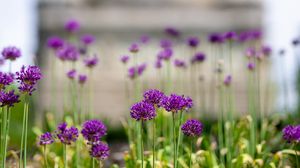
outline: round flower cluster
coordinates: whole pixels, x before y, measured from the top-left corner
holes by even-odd
[[[78,76],[78,80],[79,84],[84,85],[85,84],[87,80],[87,76],[83,74],[81,74]]]
[[[144,99],[144,101],[153,105],[154,105],[158,106],[160,103],[163,97],[165,96],[164,93],[156,89],[151,89],[146,91],[145,91],[143,95]]]
[[[200,63],[205,61],[206,57],[204,53],[200,52],[197,53],[192,57],[191,62],[192,64],[200,62],[198,63]]]
[[[16,95],[14,90],[10,90],[12,91],[4,92],[6,91],[1,91],[0,94],[0,101],[1,105],[0,106],[3,107],[5,106],[10,107],[14,106],[14,104],[20,102],[19,97],[19,95]]]
[[[64,40],[61,38],[57,36],[53,36],[49,38],[48,37],[47,44],[48,48],[50,48],[56,50],[62,48],[64,44]]]
[[[92,146],[90,150],[90,155],[95,158],[99,160],[103,160],[107,158],[108,156],[109,158],[109,149],[108,145],[102,142],[100,142],[97,144]]]
[[[5,87],[11,84],[12,82],[13,84],[14,79],[14,75],[12,73],[8,73],[0,72],[0,90],[6,89],[5,88]]]
[[[85,66],[89,68],[93,68],[97,65],[99,61],[97,56],[95,54],[94,57],[88,58],[84,60]]]
[[[193,48],[197,47],[198,46],[200,42],[198,37],[189,37],[187,40],[187,45]]]
[[[201,136],[203,129],[203,127],[202,123],[197,120],[193,119],[189,119],[191,120],[187,120],[181,127],[181,129],[184,135],[191,137],[197,137]]]
[[[171,59],[169,58],[171,58],[173,54],[173,50],[170,48],[164,48],[163,50],[158,53],[157,58],[161,60],[166,60],[167,61]]]
[[[51,133],[47,132],[43,134],[39,137],[39,145],[48,145],[53,143],[54,141],[54,139]]]
[[[64,27],[66,31],[70,33],[74,33],[80,30],[80,23],[76,20],[73,19],[69,20],[66,22]]]
[[[86,35],[81,36],[80,41],[86,46],[91,44],[95,42],[96,38],[92,35],[88,34],[84,34]]]
[[[69,128],[68,128],[66,123],[62,123],[58,125],[57,130],[56,136],[57,136],[61,143],[69,145],[73,142],[77,142],[76,141],[79,135],[78,133],[78,129],[77,128],[72,126]]]
[[[151,120],[156,117],[156,113],[155,109],[153,105],[145,101],[142,101],[135,104],[131,107],[130,112],[131,118],[132,118],[138,121]]]
[[[135,43],[131,44],[131,46],[129,47],[129,51],[132,53],[137,53],[139,50],[139,45],[136,43]]]
[[[169,96],[164,96],[160,104],[166,111],[171,112],[176,112],[184,110],[188,110],[189,109],[193,106],[193,102],[191,98],[182,96],[176,94],[172,94]]]
[[[120,57],[120,61],[124,64],[125,64],[129,61],[129,57],[130,56],[124,55]]]
[[[174,61],[174,65],[179,68],[186,68],[186,64],[184,60],[176,59]]]
[[[71,62],[77,61],[79,56],[79,52],[78,48],[73,45],[69,44],[68,44],[66,45],[65,45],[61,48],[57,50],[56,54],[59,59],[63,61],[73,61]]]
[[[21,92],[26,93],[30,95],[33,94],[31,93],[37,89],[35,88],[37,83],[42,77],[41,71],[39,67],[35,66],[26,66],[28,67],[23,66],[20,71],[16,73],[16,78],[19,83],[20,84],[19,89]]]
[[[293,125],[289,125],[285,127],[284,127],[282,131],[283,135],[283,138],[288,142],[292,142],[299,143],[300,141],[300,125],[292,126]]]
[[[165,29],[165,33],[170,36],[173,37],[179,37],[181,34],[181,32],[174,27],[166,27]]]
[[[128,70],[128,74],[129,78],[133,79],[139,76],[141,76],[146,69],[147,68],[147,64],[145,63],[141,64],[133,67],[130,67]]]
[[[14,46],[8,46],[10,47],[5,47],[2,51],[2,55],[6,60],[10,60],[13,61],[20,57],[21,56],[21,52],[20,49]]]

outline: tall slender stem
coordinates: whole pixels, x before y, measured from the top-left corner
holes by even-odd
[[[173,148],[174,152],[173,156],[174,158],[173,157],[174,164],[173,162],[174,168],[176,168],[176,161],[177,163],[176,152],[177,147],[176,143],[177,145],[176,136],[176,128],[175,117],[175,113],[172,113],[173,123],[173,146],[174,150]]]
[[[44,145],[44,150],[43,148],[44,152],[44,164],[45,168],[48,168],[47,158],[46,149],[46,145]]]
[[[141,122],[140,128],[141,140],[140,138],[141,144],[140,142],[141,148],[141,152],[140,150],[141,154],[141,159],[142,163],[141,167],[143,168],[144,166],[144,156],[143,141],[143,120],[141,120],[140,124]]]
[[[154,117],[153,122],[153,137],[152,141],[153,139],[152,143],[153,157],[153,168],[157,167],[155,165],[155,158],[156,160],[155,155],[156,151],[155,150],[155,145],[156,131],[155,129],[156,125],[156,121]]]
[[[29,95],[25,95],[24,107],[23,116],[22,133],[21,143],[20,156],[19,163],[19,167],[26,167],[26,158],[27,142],[27,127],[28,121],[27,123],[28,117],[28,111],[29,103],[27,99],[27,96]]]
[[[190,144],[190,155],[189,164],[189,168],[192,168],[192,160],[193,146],[193,139],[191,139]]]
[[[296,164],[297,168],[300,168],[299,165],[298,155],[296,147],[296,144],[294,144],[294,149],[296,157]]]
[[[67,151],[66,152],[67,148],[66,144],[63,144],[63,156],[64,164],[64,168],[67,168],[67,157],[66,159],[67,153],[66,155]]]
[[[2,144],[1,149],[2,147],[2,154],[1,152],[2,157],[2,161],[1,166],[4,168],[5,168],[6,160],[6,151],[7,135],[7,127],[6,129],[7,125],[7,107],[5,110],[5,107],[3,111],[2,126]]]
[[[92,159],[92,168],[95,168],[95,161],[96,163],[94,156]]]

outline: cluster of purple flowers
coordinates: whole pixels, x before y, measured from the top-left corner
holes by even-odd
[[[197,137],[201,136],[203,129],[203,125],[200,121],[193,119],[189,119],[191,120],[187,120],[181,127],[182,133],[187,136],[192,137]]]
[[[65,42],[64,41],[63,39],[57,36],[53,36],[49,38],[48,38],[47,42],[47,46],[52,49],[56,51],[57,50],[63,47]]]
[[[14,46],[7,46],[9,47],[5,47],[2,51],[2,55],[4,59],[13,61],[20,57],[21,56],[21,52],[20,49]]]
[[[57,50],[56,54],[59,59],[63,61],[69,61],[74,62],[78,60],[79,56],[79,51],[77,47],[73,45],[69,44],[68,44],[66,45],[65,45],[61,48]]]
[[[195,48],[199,45],[200,41],[198,37],[189,37],[187,40],[187,45],[193,48]]]
[[[290,142],[295,143],[299,143],[300,141],[300,125],[292,126],[293,125],[289,125],[285,127],[284,127],[282,131],[283,135],[283,137],[286,141],[290,143]]]
[[[186,62],[184,60],[176,59],[174,61],[174,65],[179,68],[186,68]]]
[[[156,111],[153,105],[145,101],[141,101],[141,102],[136,103],[132,106],[130,110],[130,114],[131,118],[132,118],[138,121],[142,121],[151,120],[156,117]]]
[[[0,91],[0,101],[1,105],[0,106],[3,107],[5,106],[10,107],[14,106],[14,104],[20,102],[19,97],[19,95],[15,94],[15,92],[16,91],[12,90],[7,92],[5,91]]]
[[[130,57],[126,55],[124,55],[120,57],[120,61],[124,64],[127,64],[128,60],[129,62]]]
[[[197,52],[192,58],[191,61],[192,64],[196,63],[200,63],[204,62],[206,58],[205,54],[201,52]]]
[[[88,58],[87,58],[84,60],[85,66],[89,68],[93,68],[98,64],[99,60],[97,56],[95,54],[94,57]]]
[[[139,45],[136,43],[135,43],[131,44],[131,46],[129,47],[129,51],[132,53],[137,53],[139,50]]]
[[[176,112],[184,110],[188,110],[188,109],[192,108],[193,104],[193,102],[191,98],[182,96],[176,94],[172,94],[169,96],[164,96],[161,101],[160,104],[160,106],[164,108],[166,111],[171,112]]]
[[[43,146],[44,145],[48,145],[53,143],[54,142],[54,138],[50,132],[47,132],[43,134],[39,137],[39,145]]]
[[[84,139],[88,141],[88,144],[91,145],[90,150],[90,155],[95,158],[101,160],[106,159],[109,155],[109,149],[108,145],[102,142],[101,139],[102,137],[106,135],[107,131],[107,129],[106,127],[101,121],[97,120],[91,120],[87,121],[83,124],[81,134],[83,135]]]
[[[23,66],[20,71],[21,72],[16,72],[16,78],[19,84],[20,84],[19,89],[22,93],[25,93],[31,95],[34,90],[35,92],[37,83],[42,77],[42,76],[40,68],[36,66]]]
[[[137,77],[142,75],[146,69],[147,68],[147,64],[145,63],[135,66],[129,68],[128,70],[128,74],[129,78],[134,79]]]
[[[72,144],[72,142],[76,142],[77,138],[78,140],[79,133],[78,135],[78,130],[77,128],[72,126],[68,128],[67,125],[67,123],[62,123],[58,125],[56,135],[58,139],[59,139],[61,143],[68,145]]]
[[[13,84],[14,78],[14,74],[10,73],[8,73],[0,72],[0,90],[5,89],[5,87],[11,84],[12,82]]]

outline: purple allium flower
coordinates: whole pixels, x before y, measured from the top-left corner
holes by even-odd
[[[39,137],[39,145],[48,145],[53,143],[54,141],[54,139],[51,133],[47,132],[43,134]]]
[[[2,51],[2,55],[6,60],[10,60],[13,61],[20,57],[21,56],[21,52],[20,49],[14,46],[7,46],[9,47],[5,47]]]
[[[181,129],[184,135],[191,137],[197,137],[201,136],[203,129],[203,125],[200,121],[193,119],[189,119],[191,120],[187,120],[181,127]]]
[[[85,66],[89,68],[93,68],[98,64],[99,60],[97,56],[95,54],[94,57],[87,58],[84,60]]]
[[[2,91],[0,93],[0,101],[1,105],[0,106],[3,107],[5,106],[12,107],[15,105],[13,104],[20,102],[19,97],[19,95],[16,95],[14,92],[14,90],[12,90],[8,92]]]
[[[215,43],[223,43],[224,40],[221,34],[217,33],[211,33],[208,38],[209,41],[214,44]]]
[[[65,30],[71,33],[74,33],[80,30],[80,24],[77,20],[71,19],[72,20],[68,20],[65,24],[64,26]]]
[[[300,125],[295,126],[289,125],[285,127],[284,127],[282,131],[283,135],[283,138],[288,142],[294,142],[298,143],[300,140]]]
[[[229,86],[231,84],[232,80],[232,76],[230,75],[226,76],[226,78],[224,80],[224,85]]]
[[[8,73],[0,72],[0,90],[5,89],[5,86],[7,86],[11,84],[12,82],[13,84],[14,79],[14,75],[12,73]]]
[[[162,66],[162,60],[161,59],[157,59],[155,62],[154,66],[156,67],[154,68],[160,69]]]
[[[237,33],[233,31],[228,31],[230,32],[226,32],[223,34],[223,38],[226,40],[232,40],[230,41],[235,40],[236,40],[238,36],[237,37]]]
[[[245,55],[249,58],[255,57],[256,56],[256,52],[254,48],[247,48],[245,52]]]
[[[62,123],[60,124],[59,124],[57,128],[57,132],[56,134],[58,138],[61,142],[61,143],[65,144],[70,145],[71,143],[76,141],[79,135],[78,133],[78,129],[72,126],[73,127],[67,128],[67,124],[66,123]]]
[[[78,76],[78,80],[79,84],[84,85],[85,84],[87,80],[87,76],[83,74],[81,74]]]
[[[94,144],[100,141],[101,138],[105,135],[106,135],[107,129],[106,127],[101,121],[97,120],[87,120],[82,126],[82,128],[81,133],[86,140],[90,142],[88,143]]]
[[[86,34],[80,37],[80,41],[85,45],[86,45],[86,46],[91,44],[95,42],[96,39],[95,36],[94,36],[90,34]]]
[[[143,73],[146,69],[147,68],[147,64],[145,63],[142,64],[137,66],[137,73],[139,76],[143,74]]]
[[[147,44],[150,40],[150,37],[147,35],[142,35],[140,38],[140,42],[143,44]]]
[[[5,63],[5,58],[2,56],[0,56],[0,66],[4,65]]]
[[[74,69],[71,70],[67,72],[67,77],[72,80],[76,77],[77,71]]]
[[[50,48],[56,50],[63,47],[64,43],[64,40],[61,38],[57,36],[53,36],[49,38],[48,37],[47,44],[48,48]]]
[[[173,45],[171,40],[167,39],[163,39],[161,40],[160,41],[160,47],[165,48],[171,48],[172,46]]]
[[[165,29],[165,33],[170,36],[173,37],[179,37],[181,35],[180,31],[173,27],[166,27]]]
[[[72,45],[68,44],[64,46],[64,47],[57,50],[56,54],[59,59],[63,61],[67,60],[68,61],[77,61],[77,60],[79,56],[79,52],[78,48]]]
[[[164,49],[158,53],[158,56],[157,54],[158,59],[165,60],[170,60],[170,58],[171,58],[173,54],[173,50],[170,48],[166,48]]]
[[[92,146],[90,150],[90,155],[93,157],[98,159],[99,160],[103,160],[109,157],[109,149],[108,145],[102,142],[99,142],[99,143]]]
[[[146,91],[145,91],[143,95],[144,99],[144,101],[149,103],[155,106],[158,106],[164,96],[164,93],[156,89],[151,89]]]
[[[253,30],[249,32],[250,38],[254,40],[258,40],[261,39],[262,35],[262,32],[259,30]]]
[[[130,112],[131,118],[132,118],[138,121],[143,120],[151,120],[156,117],[156,113],[155,109],[153,105],[145,101],[142,101],[135,104],[131,107]]]
[[[197,52],[192,58],[191,61],[192,64],[196,63],[200,62],[198,63],[204,62],[206,58],[205,54],[201,52]]]
[[[137,75],[136,68],[134,67],[130,67],[128,70],[128,74],[129,78],[134,79]]]
[[[160,104],[166,111],[171,112],[177,112],[183,110],[187,110],[193,106],[192,98],[191,100],[189,97],[185,98],[184,96],[180,96],[175,94],[171,94],[170,96],[164,96]]]
[[[16,78],[19,83],[20,84],[19,89],[21,92],[26,93],[30,95],[31,95],[34,90],[36,90],[36,87],[35,89],[38,79],[39,81],[42,77],[41,71],[39,67],[37,66],[26,66],[28,67],[23,66],[20,71],[21,72],[16,72]]]
[[[132,53],[137,53],[139,50],[139,45],[136,43],[135,43],[131,44],[131,46],[129,47],[129,51]]]
[[[255,68],[255,64],[251,62],[249,62],[247,66],[248,70],[253,71]]]
[[[184,60],[176,59],[174,61],[174,65],[179,68],[186,68],[186,64]]]
[[[187,45],[194,48],[195,46],[196,48],[199,44],[199,42],[200,42],[198,37],[189,37],[187,40]]]
[[[124,64],[125,64],[129,61],[130,57],[126,55],[124,55],[120,57],[120,61]]]
[[[263,54],[263,55],[268,56],[270,56],[272,52],[272,50],[270,46],[262,46],[261,51]]]
[[[249,40],[249,34],[246,30],[245,32],[241,32],[238,36],[238,40],[241,42],[247,42],[245,41]]]

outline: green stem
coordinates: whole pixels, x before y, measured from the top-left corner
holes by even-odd
[[[95,161],[96,163],[94,156],[92,159],[92,168],[95,168]]]
[[[29,104],[27,99],[27,95],[25,95],[24,109],[23,114],[22,132],[21,145],[20,153],[19,166],[20,168],[22,167],[26,167],[26,154],[27,144],[26,146],[27,140],[26,141],[27,137],[27,123],[28,109]]]
[[[189,164],[189,168],[192,168],[192,159],[193,145],[193,140],[191,140],[190,143],[190,155]]]
[[[179,145],[181,142],[182,141],[181,136],[181,131],[180,127],[182,123],[183,115],[183,111],[178,112],[181,114],[179,114],[180,116],[179,121],[176,129],[178,130],[176,137],[178,137],[176,147],[176,158],[178,158],[179,152]]]
[[[46,145],[44,145],[44,162],[45,168],[48,168],[47,158],[46,149]]]
[[[299,165],[298,155],[296,147],[296,144],[294,144],[294,149],[296,157],[296,164],[297,168],[300,168]]]
[[[67,148],[66,144],[63,144],[63,156],[64,164],[64,168],[67,168],[67,157],[66,159],[67,153],[66,155],[67,151],[66,152]]]
[[[177,163],[176,152],[177,147],[176,142],[177,144],[176,137],[176,128],[175,117],[175,113],[172,112],[173,124],[173,146],[174,150],[173,148],[174,152],[173,156],[174,158],[173,159],[174,163],[172,164],[174,164],[174,168],[176,168],[176,161]]]
[[[143,141],[143,120],[141,120],[140,131],[141,137],[140,142],[141,140],[140,146],[141,144],[141,152],[140,150],[141,154],[141,159],[142,163],[141,167],[143,168],[144,166],[144,156]]]
[[[2,154],[1,152],[2,157],[2,161],[1,166],[4,168],[5,168],[6,160],[6,144],[7,138],[7,134],[6,130],[7,132],[6,126],[7,128],[7,109],[4,108],[3,112],[2,125],[2,144],[1,149],[2,147]]]
[[[153,137],[152,146],[153,150],[152,148],[153,152],[153,168],[157,167],[155,165],[155,151],[156,153],[155,148],[155,143],[156,133],[155,129],[156,125],[156,121],[154,117],[153,122]]]
[[[6,124],[5,128],[6,126],[5,130],[6,128],[5,133],[4,148],[4,156],[3,154],[4,158],[4,162],[3,160],[4,164],[4,166],[5,168],[6,156],[8,143],[9,129],[10,124],[11,112],[10,108],[7,106],[6,109],[7,115]]]

